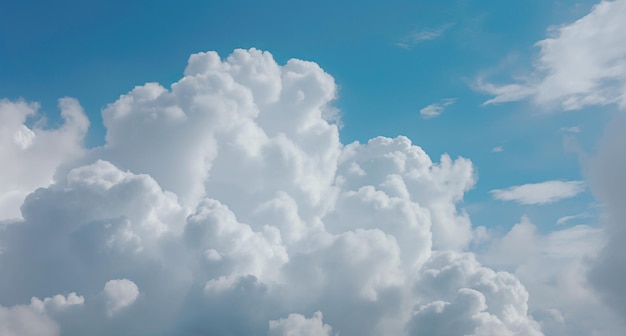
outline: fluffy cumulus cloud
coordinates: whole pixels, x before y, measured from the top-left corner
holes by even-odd
[[[414,289],[421,300],[415,307],[408,325],[409,335],[543,335],[539,325],[528,313],[528,292],[515,276],[506,272],[498,272],[480,265],[472,254],[446,251],[435,253],[422,269],[420,279],[416,284]]]
[[[616,104],[622,108],[626,108],[626,42],[626,19],[626,0],[616,0],[614,1],[602,1],[594,7],[590,13],[575,22],[549,29],[549,37],[535,44],[540,49],[534,72],[524,77],[524,81],[512,84],[500,85],[479,81],[477,88],[494,96],[486,104],[507,102],[530,98],[539,105],[557,105],[566,110],[580,109],[586,106]]]
[[[20,218],[20,207],[27,194],[39,187],[44,187],[53,182],[56,169],[63,163],[78,157],[84,152],[83,145],[84,136],[89,126],[89,122],[77,101],[69,98],[59,99],[63,124],[57,128],[46,128],[45,119],[41,116],[37,115],[38,105],[21,101],[0,100],[0,163],[0,222]]]
[[[66,99],[60,101],[65,124],[56,130],[27,125],[27,117],[35,113],[35,106],[22,102],[2,102],[12,122],[3,124],[3,155],[17,163],[0,189],[5,198],[19,190],[2,216],[15,218],[0,225],[0,329],[3,335],[108,335],[112,334],[163,335],[197,334],[344,335],[412,335],[457,333],[461,335],[541,335],[540,326],[528,311],[528,292],[514,275],[483,267],[467,249],[477,233],[458,203],[477,180],[471,161],[443,155],[437,163],[406,137],[377,137],[366,143],[341,144],[331,105],[336,95],[335,81],[316,64],[294,59],[280,66],[267,51],[237,50],[224,60],[212,52],[191,55],[183,77],[168,89],[152,82],[135,88],[104,109],[103,118],[107,130],[105,146],[86,150],[81,145],[88,122],[76,100]]]
[[[528,205],[553,203],[563,199],[574,197],[584,191],[584,183],[581,181],[565,181],[554,180],[537,183],[527,184],[517,186],[513,186],[505,189],[497,189],[489,191],[495,199],[506,201],[513,201],[522,204]]]
[[[322,322],[322,313],[318,311],[314,313],[312,318],[308,319],[299,314],[291,314],[285,319],[275,320],[269,321],[269,336],[331,336],[332,327]]]
[[[84,302],[84,298],[73,292],[66,296],[58,295],[41,300],[36,297],[31,298],[31,303],[27,305],[16,305],[8,308],[0,305],[0,334],[8,336],[56,336],[60,335],[60,328],[58,324],[50,315],[57,315],[65,313],[71,313],[72,306],[81,306]],[[71,312],[64,312],[69,309]]]
[[[109,315],[112,315],[122,309],[133,304],[139,295],[139,291],[137,285],[133,282],[127,279],[115,279],[107,282],[104,287],[103,292],[106,298],[106,302]]]

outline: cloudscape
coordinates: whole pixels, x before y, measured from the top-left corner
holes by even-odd
[[[35,10],[44,22],[57,14],[59,28],[45,31],[26,30],[26,5],[9,5],[0,17],[2,32],[0,98],[0,336],[116,335],[270,335],[274,336],[425,335],[458,336],[621,335],[626,327],[626,211],[626,0],[548,4],[531,1],[508,26],[498,15],[509,15],[501,4],[467,9],[462,2],[446,1],[447,9],[423,4],[411,9],[373,3],[371,11],[339,4],[336,11],[354,14],[355,24],[369,27],[359,32],[346,28],[327,10],[311,10],[310,16],[327,19],[338,31],[320,29],[319,42],[302,43],[274,30],[272,20],[295,14],[286,21],[302,39],[313,39],[304,32],[325,25],[277,4],[259,9],[185,3],[178,6],[239,20],[232,32],[233,47],[225,22],[206,20],[192,12],[186,20],[172,4],[127,8],[140,16],[104,17],[121,7],[102,3],[94,9],[69,1],[44,16],[45,6]],[[387,29],[370,27],[388,14],[399,18]],[[346,56],[344,48],[358,49],[371,44],[380,50]],[[500,43],[491,23],[510,28]],[[175,22],[168,28],[153,19],[169,13]],[[332,39],[354,33],[347,47]],[[93,45],[83,39],[81,29],[94,35]],[[29,53],[46,44],[51,53]],[[219,30],[200,37],[207,25]],[[481,50],[490,43],[500,46],[488,52]],[[413,10],[420,19],[399,13]],[[358,34],[369,34],[371,41],[362,41]],[[517,31],[531,22],[536,28]],[[134,41],[133,33],[147,38]]]

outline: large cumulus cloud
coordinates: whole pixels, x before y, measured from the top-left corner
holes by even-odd
[[[30,192],[21,206],[22,219],[3,225],[0,231],[0,330],[31,327],[40,335],[202,335],[206,334],[235,335],[403,335],[541,335],[540,325],[528,314],[528,292],[514,275],[481,266],[471,253],[464,252],[476,234],[467,214],[456,205],[477,180],[471,161],[443,155],[437,164],[407,137],[375,138],[366,143],[341,144],[331,105],[337,91],[333,78],[314,63],[293,59],[279,66],[268,52],[239,49],[223,60],[214,52],[191,55],[184,77],[167,89],[155,83],[138,86],[102,111],[107,132],[105,145],[85,152],[82,147],[54,155],[55,183],[28,185]],[[68,297],[64,301],[75,303],[71,313],[45,313],[38,304],[25,305],[33,297],[52,297],[53,304],[60,292]],[[67,124],[78,123],[71,144],[79,143],[88,122],[75,101],[62,101],[72,107]],[[11,127],[26,132],[23,117]],[[5,101],[6,106],[28,106]],[[23,327],[20,321],[37,321]]]

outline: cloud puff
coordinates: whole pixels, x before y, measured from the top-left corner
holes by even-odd
[[[511,274],[504,272],[496,272],[479,264],[471,254],[462,254],[451,252],[441,252],[435,254],[424,267],[420,278],[415,287],[423,300],[416,306],[408,326],[410,335],[426,334],[431,335],[542,335],[539,324],[527,315],[528,306],[527,302],[528,294],[523,285]]]
[[[239,49],[224,60],[212,52],[191,55],[184,77],[167,89],[155,83],[138,86],[102,111],[107,132],[105,145],[71,158],[61,157],[53,184],[31,191],[21,206],[22,218],[0,227],[0,302],[13,308],[34,295],[42,297],[71,292],[82,293],[81,306],[70,314],[50,314],[41,321],[57,326],[64,335],[148,334],[153,335],[210,334],[250,335],[268,333],[304,334],[383,335],[447,330],[445,324],[451,322],[462,335],[491,330],[528,335],[541,333],[527,310],[528,293],[514,276],[482,267],[470,253],[462,253],[476,235],[466,212],[457,206],[477,178],[471,160],[443,155],[437,163],[406,137],[377,137],[365,143],[340,144],[336,121],[327,117],[337,90],[333,79],[316,64],[295,59],[279,66],[268,52]],[[438,301],[468,312],[459,323],[445,318],[432,327],[413,313]],[[71,294],[65,301],[78,302]]]
[[[445,108],[451,105],[456,102],[456,98],[447,98],[442,100],[438,103],[432,104],[425,107],[420,110],[420,115],[425,119],[430,119],[439,116],[443,112]]]
[[[135,283],[127,279],[108,280],[104,286],[103,293],[106,299],[108,314],[111,316],[120,310],[133,304],[139,295],[139,289]]]
[[[557,202],[563,199],[574,197],[584,191],[585,187],[584,183],[580,181],[565,181],[554,180],[537,183],[514,186],[504,189],[496,189],[490,191],[494,198],[503,201],[512,201],[526,205],[539,205]]]
[[[314,313],[312,318],[308,319],[299,314],[291,314],[285,319],[275,320],[269,321],[269,336],[330,336],[333,328],[328,325],[323,323],[322,319],[323,317],[320,311]]]
[[[45,128],[45,118],[37,118],[38,105],[21,101],[14,102],[4,99],[0,100],[0,141],[2,145],[0,152],[0,181],[0,221],[11,219],[21,218],[20,207],[27,194],[37,188],[46,186],[53,182],[56,169],[63,163],[79,157],[84,153],[83,140],[89,125],[88,120],[76,99],[64,98],[59,100],[59,105],[64,123],[56,129]],[[36,120],[33,126],[27,126],[32,119]]]
[[[573,23],[549,29],[549,37],[536,43],[540,50],[534,73],[526,76],[527,80],[518,83],[503,85],[496,85],[479,80],[477,88],[496,97],[487,100],[485,104],[500,103],[530,98],[537,104],[546,105],[559,104],[564,110],[575,110],[591,105],[599,105],[616,104],[623,108],[626,107],[626,69],[623,65],[626,60],[626,22],[623,18],[626,14],[626,0],[602,1],[594,7],[590,13]]]

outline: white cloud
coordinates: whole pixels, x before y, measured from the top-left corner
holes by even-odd
[[[0,335],[7,336],[56,336],[60,335],[60,328],[58,324],[49,314],[62,311],[72,306],[81,306],[84,302],[84,298],[73,293],[67,296],[57,295],[51,298],[45,298],[41,300],[36,297],[32,297],[30,305],[16,305],[8,308],[0,305]]]
[[[53,311],[62,311],[69,307],[83,305],[85,301],[83,297],[76,294],[73,292],[65,296],[58,294],[50,298],[45,298],[44,300],[40,300],[34,296],[31,300],[31,306],[43,313],[44,312],[52,310]]]
[[[494,153],[502,152],[504,151],[504,147],[502,146],[498,146],[494,147],[491,151]]]
[[[599,299],[595,291],[589,284],[587,277],[589,262],[595,258],[604,241],[603,233],[601,229],[583,225],[569,227],[544,234],[524,215],[519,223],[514,225],[508,233],[501,237],[496,237],[490,241],[480,257],[485,264],[494,267],[508,269],[522,282],[531,294],[529,310],[547,335],[611,335],[618,334],[622,328],[621,322],[613,316],[606,306]]]
[[[421,299],[415,307],[408,325],[410,334],[447,335],[543,335],[537,322],[527,314],[528,306],[528,292],[514,275],[504,272],[496,272],[479,264],[472,254],[464,254],[449,252],[441,252],[434,254],[422,270],[420,279],[415,285],[415,290],[421,294]]]
[[[291,314],[285,319],[275,320],[269,321],[269,336],[331,336],[332,328],[328,325],[323,323],[322,319],[323,319],[322,313],[318,311],[314,313],[312,318],[308,319],[299,314]]]
[[[313,63],[293,59],[280,66],[267,51],[238,50],[224,60],[212,52],[192,55],[184,77],[168,89],[153,83],[135,88],[102,111],[107,130],[106,145],[69,159],[60,154],[53,184],[31,191],[22,204],[23,219],[4,225],[0,237],[0,303],[17,304],[35,295],[51,296],[73,290],[84,295],[41,301],[60,333],[70,335],[151,334],[226,334],[245,335],[271,332],[318,333],[353,335],[403,334],[408,325],[416,332],[422,327],[412,319],[413,308],[436,302],[457,302],[455,292],[470,287],[473,299],[483,296],[488,308],[478,305],[462,332],[467,334],[496,325],[502,330],[539,330],[524,308],[527,297],[523,288],[511,275],[500,275],[478,264],[469,253],[456,257],[476,235],[466,212],[456,206],[477,180],[471,160],[443,155],[437,163],[406,137],[377,137],[365,143],[340,144],[338,125],[325,113],[337,93],[333,78]],[[452,266],[461,282],[423,281],[427,272],[444,272]],[[24,130],[15,148],[33,148],[32,137]],[[475,278],[500,288],[505,297],[479,284]],[[70,302],[82,308],[53,310]],[[322,313],[306,318],[296,312],[318,312]],[[499,303],[512,300],[513,311]],[[15,142],[14,136],[2,140]]]
[[[135,283],[127,279],[116,279],[107,281],[102,292],[106,298],[107,310],[109,316],[111,316],[120,310],[133,304],[139,295],[139,289]]]
[[[423,42],[437,39],[444,35],[445,32],[451,28],[454,25],[450,23],[434,28],[426,29],[416,32],[410,34],[406,36],[396,43],[396,47],[397,46],[404,49],[408,49],[412,48],[418,44]]]
[[[581,218],[587,218],[591,216],[587,213],[580,213],[580,214],[564,216],[557,219],[556,224],[557,225],[562,225],[573,220]]]
[[[585,190],[585,184],[580,181],[565,181],[553,180],[537,183],[514,186],[504,189],[496,189],[490,191],[494,198],[503,201],[513,201],[521,204],[530,205],[537,205],[552,203],[565,199],[573,197],[579,194]]]
[[[623,108],[626,106],[626,36],[626,0],[602,1],[594,7],[591,13],[572,23],[548,29],[549,37],[536,43],[540,50],[533,74],[526,76],[526,79],[514,84],[496,85],[479,80],[476,85],[478,89],[495,96],[484,103],[487,104],[500,103],[530,98],[536,103],[542,105],[559,104],[564,110],[575,110],[591,105],[601,105],[616,104]]]
[[[430,119],[439,116],[445,109],[447,107],[451,105],[456,102],[456,98],[445,98],[447,99],[442,99],[439,103],[435,103],[427,106],[421,109],[419,114],[425,119]]]
[[[56,169],[63,163],[79,157],[84,153],[83,144],[84,137],[89,126],[89,122],[78,102],[70,98],[59,99],[59,105],[64,123],[56,129],[45,128],[40,121],[30,128],[26,125],[27,119],[37,117],[38,105],[20,101],[14,102],[4,99],[0,99],[0,141],[2,145],[0,153],[0,184],[0,221],[10,219],[21,218],[20,207],[27,194],[37,188],[46,186],[53,182]]]
[[[565,133],[579,133],[581,132],[581,128],[577,126],[573,126],[571,127],[564,127],[560,128],[560,132]]]

